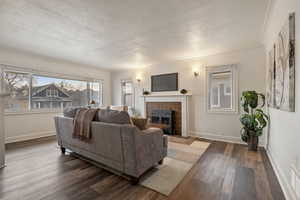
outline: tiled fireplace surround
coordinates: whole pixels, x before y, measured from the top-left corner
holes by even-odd
[[[152,95],[148,95],[142,96],[143,100],[144,107],[142,113],[143,117],[149,117],[152,109],[171,109],[175,111],[175,122],[176,120],[175,127],[175,131],[177,128],[177,132],[181,133],[181,136],[186,137],[188,137],[188,118],[189,98],[191,98],[191,95],[173,94],[150,94]],[[182,129],[179,132],[178,129]],[[177,109],[177,114],[176,112]]]

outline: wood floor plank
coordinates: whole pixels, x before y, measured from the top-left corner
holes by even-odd
[[[253,169],[239,166],[237,166],[234,184],[234,187],[232,193],[232,200],[242,200],[240,199],[246,200],[250,200],[257,199],[255,184],[255,180],[254,171]]]
[[[93,199],[103,200],[107,199],[114,200],[164,200],[168,199],[181,200],[253,200],[257,199],[268,200],[285,200],[277,179],[264,149],[261,149],[257,152],[249,152],[246,146],[222,142],[210,141],[211,145],[170,195],[171,196],[167,197],[154,191],[139,185],[133,186],[126,180],[122,178],[70,155],[62,155],[54,137],[40,140],[7,145],[7,167],[0,170],[0,199],[11,200],[25,200],[29,199],[58,200],[78,200],[82,199],[86,200]],[[190,145],[196,138],[171,138],[170,141]]]
[[[281,188],[278,180],[276,177],[276,175],[272,167],[269,159],[267,155],[265,150],[262,150],[261,153],[262,160],[265,170],[265,171],[271,192],[272,196],[274,200],[280,200],[285,199],[285,198],[283,194],[282,188]]]

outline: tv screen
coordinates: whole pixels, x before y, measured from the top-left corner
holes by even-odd
[[[178,73],[173,73],[171,74],[164,74],[151,76],[151,91],[154,92],[171,91],[177,91],[178,89]]]

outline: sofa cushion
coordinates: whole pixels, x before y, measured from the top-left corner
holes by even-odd
[[[129,116],[128,112],[124,111],[119,111],[107,109],[103,110],[102,109],[98,111],[98,116],[97,121],[102,122],[108,123],[123,124],[131,124],[130,116]]]
[[[63,116],[65,117],[74,118],[76,114],[79,109],[84,108],[82,107],[68,107],[64,109],[63,112]]]
[[[141,130],[146,130],[148,127],[148,121],[150,121],[146,118],[140,118],[132,117],[131,119],[133,124],[138,128]]]

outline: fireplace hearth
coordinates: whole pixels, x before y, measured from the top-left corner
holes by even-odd
[[[162,128],[165,134],[172,135],[176,134],[175,133],[174,126],[174,121],[175,111],[171,110],[167,110],[155,109],[157,110],[152,110],[150,118],[151,122],[152,125],[155,126]]]

